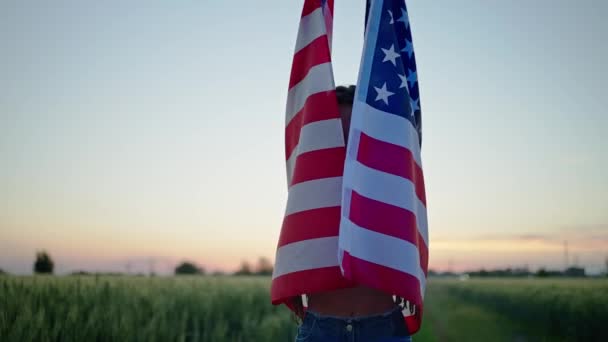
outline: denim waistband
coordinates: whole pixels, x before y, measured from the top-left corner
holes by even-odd
[[[389,337],[404,337],[409,335],[403,317],[400,306],[397,306],[383,313],[369,315],[349,316],[342,316],[322,314],[313,310],[307,310],[302,323],[299,334],[303,334],[307,331],[317,337],[316,341],[365,341],[380,340],[376,337],[382,336]]]

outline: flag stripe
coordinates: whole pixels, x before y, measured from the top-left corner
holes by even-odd
[[[370,106],[364,102],[356,101],[353,109],[353,113],[357,110],[361,111],[361,115],[353,115],[351,123],[351,132],[354,130],[362,131],[367,135],[375,139],[403,147],[411,151],[414,159],[421,169],[422,165],[420,154],[420,148],[417,131],[413,126],[410,121],[400,116],[384,112]],[[351,145],[350,149],[356,149],[358,146]]]
[[[275,278],[273,277],[271,289],[272,297],[272,304],[276,305],[281,303],[285,298],[289,298],[295,294],[306,294],[356,286],[355,284],[343,277],[339,266],[332,266],[289,273]]]
[[[332,17],[333,19],[334,5],[334,0],[326,0],[325,3],[325,7],[329,9],[330,12],[329,13]]]
[[[411,212],[416,216],[416,225],[424,241],[428,247],[427,218],[426,208],[423,203],[419,200],[415,194],[415,189],[412,182],[401,177],[390,174],[370,168],[357,161],[347,159],[347,163],[350,167],[352,172],[357,175],[356,182],[350,183],[346,183],[345,186],[368,198],[402,208]]]
[[[340,118],[339,110],[337,104],[335,90],[330,91],[320,92],[309,96],[306,100],[303,109],[298,112],[294,118],[290,121],[285,130],[285,145],[286,157],[288,160],[299,141],[300,137],[300,129],[304,126],[310,123],[323,120],[334,119]]]
[[[333,27],[333,0],[329,0],[331,1],[325,1],[323,7],[323,11],[325,19],[325,22],[328,39],[330,50],[332,45]]]
[[[287,176],[287,184],[288,188],[291,186],[296,160],[298,156],[297,153],[292,153],[290,157],[288,158],[286,162]]]
[[[317,9],[321,7],[321,5],[320,1],[316,0],[310,1],[308,0],[304,2],[301,18],[304,18]]]
[[[340,241],[340,247],[348,252],[352,256],[399,271],[410,274],[419,280],[421,289],[424,290],[425,279],[423,270],[421,269],[417,246],[407,241],[360,227],[347,219],[343,221],[340,228],[340,234],[345,234],[350,237],[349,241],[343,240]]]
[[[314,40],[295,54],[294,57],[289,85],[289,89],[290,89],[304,78],[310,69],[312,67],[319,64],[330,62],[330,54],[327,42],[327,35],[322,35]]]
[[[317,7],[311,12],[302,18],[299,27],[298,35],[296,43],[295,51],[296,53],[305,47],[313,41],[319,37],[326,35],[325,18],[321,8],[318,4]]]
[[[289,191],[286,211],[286,215],[308,210],[329,207],[340,206],[341,200],[341,195],[342,177],[336,177],[313,180],[296,184],[290,187]]]
[[[331,63],[324,63],[312,67],[304,79],[288,91],[286,110],[286,127],[293,118],[304,106],[308,97],[311,95],[321,92],[333,91],[335,88],[332,77],[333,73]]]
[[[420,201],[426,206],[426,199],[423,175],[422,169],[417,164],[410,150],[403,147],[372,138],[365,133],[361,133],[359,139],[359,146],[357,156],[357,160],[368,167],[408,179],[415,185],[417,195]]]
[[[342,133],[342,126],[341,119],[330,119],[328,120],[316,121],[302,126],[298,138],[297,145],[291,145],[295,142],[290,139],[289,145],[285,148],[291,151],[288,152],[289,157],[293,153],[303,154],[304,153],[320,149],[338,147],[344,147],[344,141]]]
[[[419,246],[419,251],[420,265],[425,274],[427,269],[428,261],[428,249],[420,233],[417,228],[416,218],[412,212],[386,203],[367,198],[359,194],[353,190],[350,199],[350,204],[349,219],[357,226],[404,240]]]
[[[285,274],[316,268],[334,266],[338,265],[337,251],[338,245],[338,236],[328,237],[305,240],[284,245],[278,248],[277,251],[275,266],[273,273],[273,278],[279,277]]]
[[[407,299],[416,305],[422,305],[422,301],[424,293],[423,287],[419,279],[413,275],[406,273],[375,263],[359,258],[346,251],[344,251],[343,262],[344,274],[350,279],[360,279],[364,281],[364,285],[374,288],[386,290],[396,295]]]
[[[296,169],[291,182],[292,186],[296,184],[317,179],[338,177],[342,177],[344,164],[339,160],[343,160],[345,156],[345,151],[344,147],[323,149],[301,154],[298,156],[297,161],[298,168]]]
[[[333,236],[337,236],[339,231],[340,213],[340,206],[332,207],[314,209],[292,214],[285,217],[283,223],[281,233],[278,244],[278,247],[291,243],[303,240]]]

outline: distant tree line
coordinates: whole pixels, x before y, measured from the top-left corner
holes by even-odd
[[[254,266],[247,261],[243,261],[238,270],[232,273],[232,275],[240,276],[241,275],[262,275],[267,276],[272,275],[273,270],[273,266],[269,259],[265,257],[260,257]],[[53,274],[55,264],[49,253],[44,250],[36,252],[33,268],[34,274]],[[183,261],[174,268],[174,275],[203,275],[207,274],[206,269],[191,261]],[[125,274],[120,272],[91,272],[82,270],[78,270],[70,273],[70,275],[81,276],[120,276]],[[226,275],[221,271],[214,271],[211,275]],[[0,269],[0,275],[8,274],[4,270]],[[135,276],[145,276],[141,272]]]
[[[256,265],[252,265],[247,261],[243,261],[237,271],[231,274],[234,275],[239,276],[250,275],[262,275],[267,276],[272,275],[273,270],[273,266],[269,259],[264,257],[260,257]],[[202,275],[206,274],[205,269],[197,265],[196,263],[188,261],[183,261],[175,267],[174,272],[175,275]],[[217,271],[212,274],[215,275],[222,275],[225,273]]]
[[[464,275],[465,274],[471,277],[515,277],[513,278],[522,277],[538,277],[542,278],[547,277],[586,277],[585,269],[580,267],[570,267],[565,270],[549,270],[545,268],[540,268],[535,273],[526,268],[512,268],[488,270],[484,269],[469,271],[461,273],[447,272],[439,272],[429,269],[428,276],[448,277]],[[608,277],[608,267],[605,274]]]
[[[440,272],[430,269],[427,275],[442,277],[459,276],[465,274],[471,277],[538,277],[542,278],[549,277],[586,277],[585,269],[581,267],[573,266],[563,270],[552,270],[544,268],[540,268],[535,273],[526,268],[517,268],[495,269],[490,270],[482,269],[462,273],[448,272]],[[273,266],[269,259],[265,257],[260,257],[254,266],[246,260],[242,261],[240,266],[232,275],[240,276],[247,275],[253,275],[270,276],[273,272]],[[53,274],[54,270],[54,262],[48,252],[41,250],[36,253],[33,269],[35,274]],[[174,268],[174,275],[206,275],[206,270],[192,261],[183,261]],[[70,274],[75,275],[119,276],[123,273],[115,272],[105,273],[81,271],[77,271]],[[608,258],[606,258],[606,268],[603,276],[608,276]],[[225,272],[218,271],[211,273],[214,275],[223,275]],[[7,273],[0,268],[0,275],[4,275]],[[144,274],[136,274],[142,276]]]
[[[197,266],[195,263],[191,262],[185,261],[176,266],[174,272],[175,275],[203,275],[206,273],[205,272],[204,268]]]
[[[240,268],[233,275],[258,275],[267,276],[272,275],[273,271],[273,267],[272,263],[268,259],[264,257],[260,257],[256,265],[252,266],[249,262],[245,261],[242,262]]]

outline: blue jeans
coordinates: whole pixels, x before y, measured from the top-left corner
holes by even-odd
[[[408,342],[412,341],[407,331],[400,306],[396,308],[387,312],[380,314],[368,316],[348,317],[341,317],[325,315],[315,312],[309,309],[306,312],[302,324],[299,326],[295,342],[302,342]]]

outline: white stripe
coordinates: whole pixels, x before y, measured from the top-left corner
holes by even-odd
[[[316,150],[339,147],[344,146],[344,140],[343,136],[342,123],[341,119],[337,118],[338,119],[330,119],[309,123],[301,128],[300,138],[298,146],[298,153],[300,154]]]
[[[408,210],[415,215],[418,229],[428,248],[428,240],[427,213],[426,208],[416,195],[415,186],[410,180],[374,169],[366,166],[355,160],[347,159],[345,165],[344,180],[345,188],[353,189],[363,196]]]
[[[355,101],[353,109],[350,133],[359,130],[375,139],[394,144],[406,148],[411,151],[418,166],[422,168],[420,149],[418,134],[416,130],[410,121],[400,116],[384,112],[373,107],[361,101]],[[358,145],[354,145],[349,141],[348,145],[354,147]],[[350,137],[356,134],[349,134]]]
[[[286,112],[286,127],[291,120],[303,107],[308,97],[316,93],[333,90],[335,89],[333,77],[333,72],[331,62],[327,62],[311,67],[305,78],[289,90],[287,99]]]
[[[324,267],[338,266],[337,252],[338,248],[338,236],[328,237],[305,240],[284,245],[277,249],[275,266],[272,277],[273,279],[286,274],[299,271]]]
[[[342,177],[333,177],[307,181],[291,186],[288,193],[287,206],[285,216],[302,211],[321,208],[340,206],[341,202],[341,195]]]
[[[296,147],[286,162],[287,176],[287,185],[288,189],[291,184],[292,179],[296,161],[297,157],[297,153],[294,152],[298,149],[297,145]]]
[[[326,29],[325,20],[321,9],[320,7],[315,10],[306,16],[301,19],[299,27],[295,51],[296,53],[305,47],[313,41],[321,36],[326,34]]]
[[[425,278],[424,273],[420,265],[419,251],[415,245],[407,241],[360,227],[355,224],[348,219],[342,218],[340,229],[339,246],[340,250],[346,250],[353,256],[361,259],[407,273],[417,278],[420,282],[421,288],[421,292],[424,293],[425,285]]]
[[[303,126],[300,131],[300,135],[298,144],[293,150],[287,161],[287,169],[288,187],[291,183],[296,161],[298,156],[304,153],[319,150],[344,146],[344,140],[343,136],[342,123],[341,119],[327,119],[329,120],[316,121]]]

